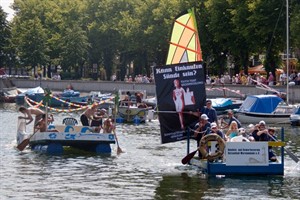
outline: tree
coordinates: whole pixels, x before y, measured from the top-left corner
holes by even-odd
[[[39,18],[35,17],[29,20],[19,21],[18,26],[14,26],[13,36],[14,40],[14,44],[17,49],[17,54],[24,66],[30,66],[33,68],[37,66],[46,66],[49,60],[48,54],[47,42],[46,44],[47,38],[44,29]]]
[[[6,19],[7,15],[3,10],[1,6],[0,8],[0,25],[1,23],[0,32],[0,67],[9,65],[11,63],[9,63],[11,56],[9,53],[10,42],[11,32],[9,24],[7,20]]]

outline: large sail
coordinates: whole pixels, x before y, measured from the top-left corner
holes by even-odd
[[[202,61],[202,55],[200,43],[197,26],[195,18],[194,9],[189,10],[182,13],[176,18],[174,22],[170,41],[169,50],[166,63],[167,65],[170,64],[184,63],[189,62]]]
[[[175,19],[175,22],[173,28],[167,62],[165,66],[158,66],[154,67],[154,72],[156,87],[157,105],[160,124],[161,136],[162,143],[174,142],[186,139],[189,128],[194,126],[198,121],[198,117],[195,116],[204,105],[206,97],[205,86],[205,79],[204,70],[201,62],[202,60],[200,44],[197,30],[195,25],[196,23],[193,10],[189,10]]]

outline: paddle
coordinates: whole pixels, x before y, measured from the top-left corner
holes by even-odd
[[[122,149],[120,148],[117,136],[115,130],[113,130],[115,137],[117,145],[117,154],[120,155],[118,154],[123,153]]]
[[[20,151],[23,151],[29,143],[31,138],[36,134],[39,129],[36,129],[34,133],[28,138],[24,139],[16,148]]]
[[[290,158],[296,162],[297,164],[299,162],[299,158],[294,154],[290,151],[284,147],[283,147],[286,152],[290,157]],[[272,136],[272,135],[268,133],[268,135],[275,141],[279,141],[277,139]]]
[[[182,164],[187,164],[194,156],[199,149],[196,150],[190,153],[182,159]],[[210,130],[209,126],[206,130],[199,132],[195,130],[192,131],[199,133],[197,134],[201,133],[200,134],[206,133],[209,129]]]
[[[116,91],[115,102],[115,108],[114,117],[114,121],[115,125],[116,125],[116,117],[118,109],[117,107],[118,105],[119,100],[119,96],[118,91]],[[117,136],[115,129],[116,126],[114,128],[113,130],[115,137],[117,145],[117,155],[120,155],[118,154],[123,153],[122,149],[120,148]]]
[[[187,164],[194,156],[198,150],[198,149],[190,153],[182,159],[182,164]]]

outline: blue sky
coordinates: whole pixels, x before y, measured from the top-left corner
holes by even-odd
[[[0,5],[4,11],[5,12],[8,14],[7,19],[9,22],[13,17],[14,12],[10,7],[10,6],[13,2],[15,0],[0,0]]]

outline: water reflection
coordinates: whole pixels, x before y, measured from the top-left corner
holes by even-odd
[[[234,177],[223,177],[209,176],[207,177],[202,175],[196,176],[190,176],[185,173],[178,175],[165,175],[159,183],[159,185],[155,191],[155,199],[184,199],[188,200],[209,199],[240,199],[244,197],[251,197],[261,199],[276,198],[284,196],[289,191],[284,188],[285,181],[282,176],[274,177],[240,176]],[[296,197],[291,192],[290,197]]]

